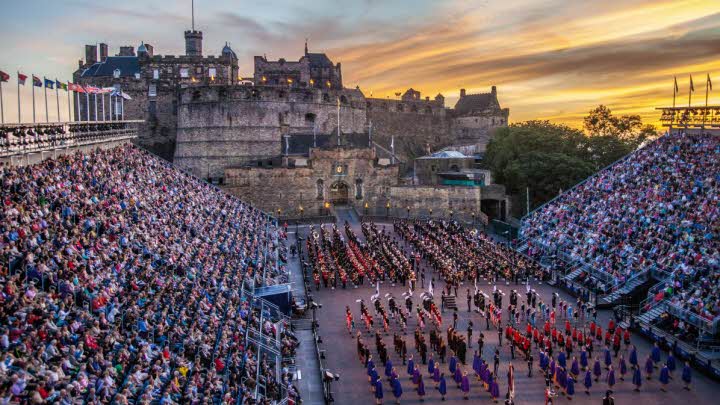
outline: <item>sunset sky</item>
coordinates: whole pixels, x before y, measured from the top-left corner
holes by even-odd
[[[645,121],[656,123],[660,115],[653,108],[671,104],[673,75],[677,75],[680,88],[678,105],[687,105],[689,74],[693,75],[696,90],[692,104],[704,105],[706,73],[717,81],[716,94],[710,93],[710,104],[720,104],[720,17],[720,0],[607,0],[601,1],[535,0],[196,0],[196,28],[204,31],[204,54],[218,54],[227,40],[238,55],[242,75],[252,75],[252,56],[265,54],[271,59],[297,60],[302,54],[304,38],[309,38],[310,51],[327,53],[334,62],[341,62],[345,87],[359,86],[367,96],[385,97],[412,87],[433,98],[440,91],[453,106],[462,87],[472,92],[486,92],[496,84],[502,106],[510,108],[511,122],[542,118],[579,127],[586,112],[602,102],[617,112],[640,114]],[[130,0],[118,1],[29,0],[4,2],[0,22],[3,43],[0,49],[0,70],[11,74],[11,81],[3,84],[6,123],[17,121],[16,72],[69,80],[86,43],[107,42],[113,56],[121,45],[138,46],[142,40],[155,46],[155,54],[184,54],[183,31],[190,27],[190,0]],[[29,85],[22,89],[23,121],[31,121]],[[41,91],[36,90],[39,115],[44,121],[44,102]],[[54,92],[49,94],[50,120],[56,119]],[[66,100],[61,99],[61,117],[67,114]]]

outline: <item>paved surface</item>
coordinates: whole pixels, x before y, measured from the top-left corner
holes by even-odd
[[[373,404],[374,398],[370,390],[365,370],[357,357],[355,339],[346,331],[344,314],[346,305],[350,307],[355,317],[357,326],[364,331],[364,327],[359,320],[359,305],[356,300],[363,297],[367,303],[375,288],[366,284],[358,288],[313,290],[314,297],[323,307],[318,313],[321,334],[327,353],[328,368],[332,371],[341,375],[340,380],[331,386],[337,404]],[[634,392],[629,378],[624,382],[618,380],[613,393],[616,404],[655,404],[659,402],[666,404],[703,404],[718,403],[711,398],[720,396],[720,385],[697,372],[693,373],[693,389],[689,392],[682,389],[678,370],[676,375],[669,385],[667,393],[660,392],[657,371],[652,381],[644,380],[641,392]],[[492,364],[492,354],[498,342],[497,331],[491,326],[489,331],[485,330],[485,320],[480,314],[467,312],[465,290],[475,288],[467,283],[458,290],[459,321],[458,330],[465,331],[469,320],[474,322],[473,347],[468,349],[468,362],[472,362],[472,355],[477,346],[477,337],[481,330],[485,335],[484,359]],[[527,377],[527,364],[521,359],[514,360],[516,371],[516,404],[533,404],[544,403],[544,381],[538,370],[538,355],[534,351],[535,365],[532,378]],[[392,361],[400,374],[403,391],[401,403],[421,403],[402,363],[393,350],[392,333],[399,330],[394,323],[389,336],[384,337]],[[581,382],[576,383],[576,394],[571,401],[561,396],[556,399],[556,403],[600,404],[607,387],[602,380],[594,384],[587,396]],[[544,301],[549,304],[552,292],[558,292],[562,299],[575,303],[575,299],[562,291],[541,283],[533,282],[529,285],[536,290]],[[507,370],[511,360],[508,346],[503,346],[501,350],[500,377],[500,391],[503,398],[507,388]],[[426,395],[423,403],[441,403],[439,394],[434,388],[433,382],[427,378],[427,365],[421,368],[425,382]],[[492,402],[489,394],[483,391],[480,382],[471,378],[470,400],[475,401]],[[444,403],[468,403],[462,399],[462,392],[448,379],[448,394]],[[638,348],[638,356],[641,362],[650,351],[652,345],[642,337],[633,336],[632,341]],[[414,351],[412,332],[417,324],[416,318],[411,318],[408,327],[409,334],[405,337],[409,353],[419,357]],[[386,283],[380,289],[382,295],[391,291],[398,298],[407,288]],[[506,292],[515,288],[520,294],[520,302],[524,300],[525,285],[507,285],[502,282],[496,286]],[[364,333],[365,341],[369,344],[379,370],[383,374],[374,345],[374,337]],[[384,379],[385,403],[394,403],[389,384]],[[604,328],[611,315],[610,311],[601,311],[598,316],[599,322]],[[446,310],[443,315],[443,333],[452,319],[452,313]],[[485,281],[478,285],[489,296],[493,290],[493,285]],[[358,223],[354,225],[356,234],[362,238]],[[449,375],[447,364],[441,364],[441,370]],[[437,292],[445,285],[440,281],[436,286]],[[419,292],[415,291],[415,306],[419,301]],[[471,363],[462,368],[471,372]],[[508,301],[507,295],[503,301],[506,306]],[[386,229],[391,231],[393,226],[387,225]]]

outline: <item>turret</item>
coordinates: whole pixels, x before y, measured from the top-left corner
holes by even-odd
[[[184,32],[186,53],[187,56],[202,56],[202,40],[203,36],[201,31],[189,30]]]

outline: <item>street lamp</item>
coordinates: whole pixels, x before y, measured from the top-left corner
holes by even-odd
[[[329,215],[329,212],[330,204],[327,200],[324,204],[324,207],[326,211],[326,215]]]
[[[386,217],[389,217],[389,210],[391,206],[389,200],[386,204]]]
[[[301,219],[303,218],[304,210],[303,206],[301,205],[300,204],[299,209]],[[296,238],[298,233],[298,229],[299,223],[300,221],[296,220]]]
[[[452,210],[449,211],[450,217],[451,221],[452,220],[454,213],[454,211]]]
[[[431,207],[429,210],[429,216],[432,217],[433,211],[433,210]]]
[[[471,214],[472,220],[472,224],[474,227],[475,223],[475,216],[476,216],[475,212],[472,212]]]
[[[366,201],[364,204],[364,212],[365,216],[367,216],[369,205],[368,201],[367,203]]]
[[[407,209],[407,217],[409,220],[410,216],[410,206],[408,206]]]
[[[281,209],[279,208],[277,210],[277,214],[279,220],[281,213]]]

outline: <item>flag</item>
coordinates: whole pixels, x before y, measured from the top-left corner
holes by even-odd
[[[80,93],[84,93],[86,92],[82,85],[74,83],[68,83],[68,86],[69,90]]]
[[[692,77],[690,74],[690,92],[694,92],[695,91],[693,82]]]
[[[18,83],[22,85],[25,85],[25,82],[27,78],[27,75],[22,74],[18,72]]]
[[[708,72],[707,77],[707,85],[710,91],[711,89],[712,91],[712,83]]]
[[[9,80],[10,76],[10,75],[2,71],[0,71],[0,82],[6,82]]]
[[[676,77],[675,75],[674,80],[674,92],[677,93],[679,92],[679,89]]]
[[[43,86],[42,82],[39,78],[32,74],[33,86],[37,87],[41,87]]]
[[[100,88],[91,86],[86,86],[85,89],[86,92],[90,94],[96,94],[100,92]]]
[[[59,81],[56,78],[55,83],[55,85],[57,89],[61,89],[67,91],[68,89],[67,84]]]
[[[45,78],[44,79],[44,86],[47,88],[54,89],[55,82],[52,80]]]

